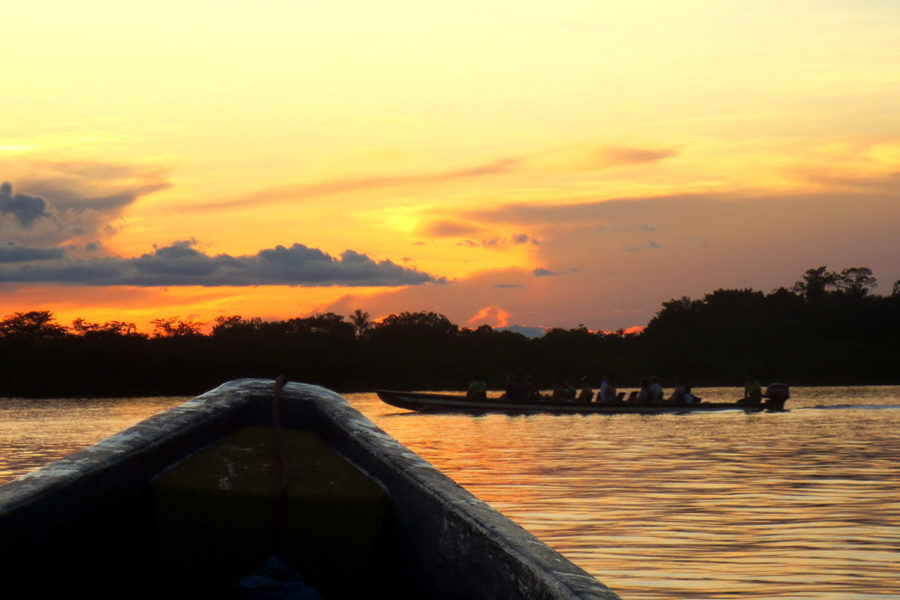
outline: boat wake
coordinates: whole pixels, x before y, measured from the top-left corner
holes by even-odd
[[[842,404],[840,405],[819,405],[805,408],[813,410],[844,410],[848,409],[861,410],[883,410],[900,409],[900,405],[894,404]]]

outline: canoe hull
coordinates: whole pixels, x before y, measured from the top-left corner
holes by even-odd
[[[396,407],[414,411],[477,414],[497,413],[507,414],[673,414],[730,410],[739,410],[753,412],[764,410],[783,410],[783,401],[779,404],[770,404],[766,401],[756,406],[751,406],[740,403],[719,403],[703,402],[688,404],[663,403],[657,404],[569,402],[565,403],[542,401],[487,399],[483,400],[471,399],[458,395],[387,390],[378,390],[378,394],[382,401]]]
[[[92,597],[156,597],[186,589],[179,573],[172,573],[163,558],[151,482],[174,464],[244,426],[263,426],[271,424],[273,382],[262,380],[233,381],[93,446],[0,488],[0,571],[10,580],[39,583],[42,591],[89,592]],[[310,429],[380,485],[390,497],[390,506],[371,568],[346,573],[344,579],[358,583],[334,588],[328,598],[355,597],[434,598],[482,598],[613,599],[618,597],[601,583],[461,488],[375,426],[337,394],[314,386],[287,384],[280,410],[280,421],[285,428]]]

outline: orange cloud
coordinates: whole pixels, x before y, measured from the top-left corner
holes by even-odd
[[[489,163],[451,171],[406,175],[391,175],[340,179],[308,184],[291,185],[265,190],[239,199],[183,207],[192,210],[204,210],[241,207],[249,205],[256,206],[266,203],[275,203],[292,200],[313,198],[343,193],[398,186],[440,183],[507,173],[515,169],[520,163],[520,159],[512,158],[504,158]]]
[[[513,315],[497,305],[491,305],[482,308],[472,317],[466,322],[472,326],[483,324],[486,322],[493,321],[492,327],[505,327],[509,325],[509,318]]]
[[[601,163],[605,166],[617,166],[639,164],[657,161],[673,157],[679,154],[680,150],[676,148],[653,149],[622,147],[606,149],[600,152]]]
[[[478,231],[478,227],[465,223],[450,221],[438,221],[428,224],[424,229],[424,233],[429,236],[434,237],[456,237],[470,235]]]

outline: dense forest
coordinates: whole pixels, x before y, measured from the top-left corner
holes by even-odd
[[[391,388],[424,389],[464,389],[474,374],[482,374],[492,388],[502,388],[507,373],[529,374],[540,388],[550,388],[557,377],[586,378],[596,386],[606,374],[621,388],[636,387],[642,378],[655,374],[668,386],[677,376],[696,385],[740,385],[747,371],[768,382],[780,381],[792,384],[900,384],[900,281],[894,283],[891,296],[873,294],[877,283],[870,269],[862,267],[833,272],[821,267],[809,270],[793,286],[765,293],[751,289],[719,289],[699,299],[684,298],[668,300],[640,333],[592,332],[585,328],[550,329],[539,339],[489,327],[462,328],[433,312],[400,313],[374,323],[361,309],[346,318],[332,313],[272,322],[238,316],[220,317],[211,325],[170,318],[156,319],[152,334],[138,333],[134,324],[114,320],[101,324],[76,319],[69,328],[57,323],[50,311],[17,312],[0,320],[0,396],[65,397],[196,394],[234,378],[287,376],[293,380],[320,384],[343,392]]]

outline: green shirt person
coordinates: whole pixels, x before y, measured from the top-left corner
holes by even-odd
[[[762,400],[762,385],[757,379],[748,374],[744,388],[744,398],[757,402]]]
[[[468,387],[467,398],[472,399],[486,399],[487,386],[480,375],[476,375]]]

